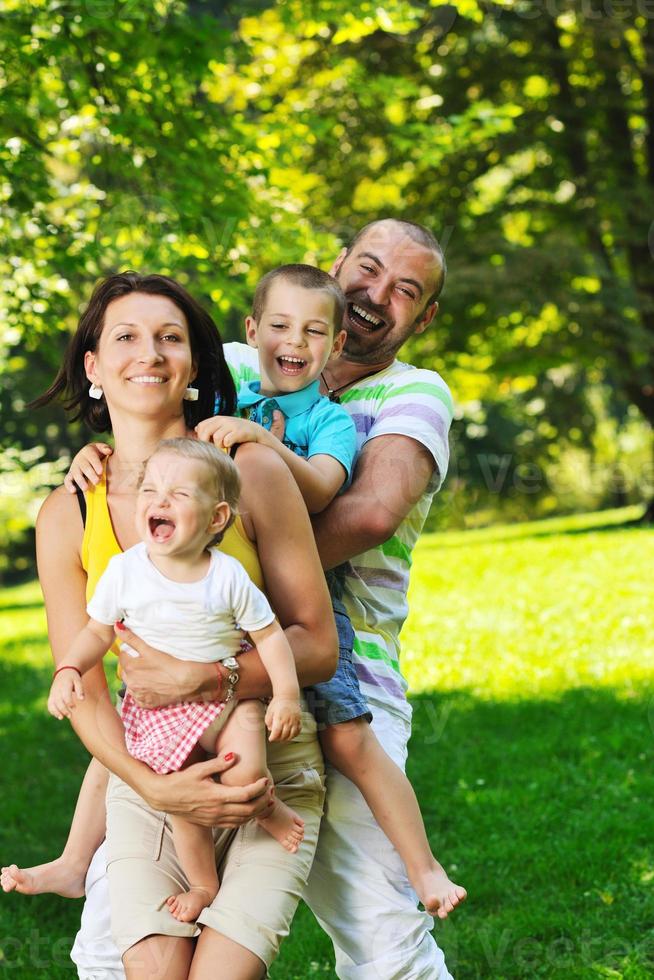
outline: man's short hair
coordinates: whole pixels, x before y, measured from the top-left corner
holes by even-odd
[[[425,305],[428,306],[438,298],[444,286],[446,274],[446,263],[443,251],[438,241],[431,231],[419,224],[401,219],[393,218],[382,218],[370,222],[360,229],[347,247],[347,253],[349,254],[362,237],[377,225],[390,221],[400,226],[406,235],[415,242],[435,253],[438,258],[440,266],[440,275],[436,283],[434,290]]]
[[[309,290],[318,290],[326,293],[331,296],[334,302],[334,309],[333,326],[335,331],[340,331],[345,311],[345,296],[339,283],[329,274],[316,267],[300,263],[282,265],[265,274],[257,285],[253,299],[252,316],[258,323],[264,311],[269,291],[275,281],[281,279]]]

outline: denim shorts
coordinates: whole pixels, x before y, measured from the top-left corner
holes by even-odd
[[[329,725],[335,725],[362,717],[369,722],[373,719],[368,704],[360,689],[353,662],[353,653],[354,633],[349,617],[338,609],[339,604],[335,604],[334,613],[339,642],[339,656],[337,669],[334,675],[329,681],[317,684],[305,691],[310,712],[315,716],[319,731]]]

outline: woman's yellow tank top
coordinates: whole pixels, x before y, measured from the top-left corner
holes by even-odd
[[[86,597],[88,603],[93,594],[99,579],[105,570],[110,559],[122,550],[116,538],[108,506],[107,497],[106,476],[104,472],[99,483],[87,491],[85,496],[87,509],[81,553],[82,566],[87,574]],[[225,534],[219,549],[240,561],[254,584],[263,591],[264,587],[263,575],[255,545],[247,536],[239,516]]]

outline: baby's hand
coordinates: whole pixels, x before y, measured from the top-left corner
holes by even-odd
[[[203,441],[212,441],[219,447],[228,449],[232,446],[247,442],[267,442],[270,437],[266,429],[257,423],[248,420],[224,416],[216,416],[209,419],[204,420],[197,425],[195,430],[199,439]]]
[[[81,701],[84,697],[82,678],[76,670],[69,668],[57,673],[52,683],[47,705],[50,713],[56,718],[61,720],[65,717],[70,718],[72,710],[75,705],[73,694]]]
[[[301,708],[298,700],[273,696],[268,706],[265,717],[265,723],[270,732],[269,741],[287,741],[296,737],[301,732]]]
[[[64,480],[64,485],[70,493],[75,493],[75,484],[83,491],[87,490],[90,485],[97,485],[103,472],[103,460],[114,452],[109,445],[102,443],[91,443],[83,447],[74,457],[69,470]]]

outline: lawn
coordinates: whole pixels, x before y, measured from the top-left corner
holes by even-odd
[[[627,515],[616,512],[480,531],[424,536],[415,555],[411,597],[412,614],[404,632],[404,665],[413,690],[414,718],[410,774],[419,795],[434,850],[469,890],[469,901],[436,931],[457,978],[648,978],[654,975],[654,776],[653,772],[654,674],[650,642],[654,587],[649,577],[654,531],[620,525]],[[59,852],[86,759],[70,730],[46,716],[45,701],[50,669],[38,588],[30,585],[6,590],[0,602],[0,727],[3,737],[3,790],[0,800],[0,860],[32,863]],[[75,976],[66,956],[82,904],[45,896],[34,899],[0,895],[0,965],[16,978]],[[278,980],[334,977],[329,944],[303,907],[271,975]]]

